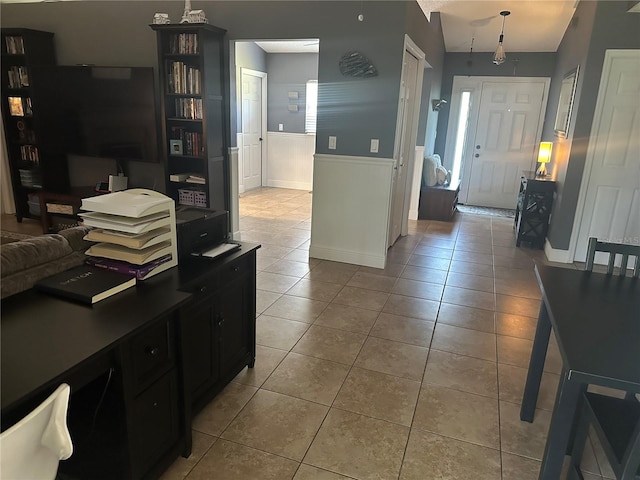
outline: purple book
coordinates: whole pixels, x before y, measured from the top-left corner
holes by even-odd
[[[124,274],[133,275],[139,280],[144,280],[149,273],[160,265],[169,262],[172,258],[170,254],[168,254],[160,258],[142,265],[131,264],[126,262],[98,257],[89,257],[86,259],[86,263],[95,267],[112,271]]]

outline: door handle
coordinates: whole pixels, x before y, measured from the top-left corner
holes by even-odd
[[[476,149],[480,149],[482,147],[480,145],[476,145]]]
[[[259,141],[263,141],[263,138],[261,137],[260,136]]]
[[[477,152],[474,156],[476,158],[478,158],[480,156]]]

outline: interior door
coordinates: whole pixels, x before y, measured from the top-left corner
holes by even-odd
[[[263,130],[262,119],[262,77],[250,73],[242,72],[242,113],[242,182],[246,191],[261,186],[262,172],[262,145],[263,139],[262,134]]]
[[[623,53],[607,51],[591,136],[594,140],[588,148],[593,149],[593,157],[574,259],[578,261],[585,261],[588,239],[592,236],[604,241],[634,244],[640,244],[640,93],[638,80],[640,76],[640,50],[628,50]],[[597,254],[595,263],[606,263],[605,254]]]
[[[403,75],[402,96],[400,103],[402,119],[400,151],[399,158],[395,167],[392,188],[391,213],[389,235],[389,246],[393,245],[401,233],[406,198],[408,163],[411,157],[414,147],[411,142],[412,122],[414,118],[414,111],[416,100],[416,91],[418,68],[419,61],[414,55],[406,50]]]
[[[474,143],[468,145],[466,152],[471,162],[470,173],[467,178],[463,178],[463,195],[464,203],[481,206],[514,209],[516,204],[520,175],[523,170],[535,169],[539,142],[541,134],[541,123],[546,107],[546,80],[523,82],[504,82],[484,81],[482,85],[475,134],[469,132]]]

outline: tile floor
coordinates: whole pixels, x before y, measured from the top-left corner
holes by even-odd
[[[164,475],[164,479],[280,480],[397,479],[524,480],[537,478],[560,369],[559,352],[551,342],[534,424],[519,421],[519,407],[540,299],[532,260],[545,261],[543,252],[515,248],[511,219],[458,213],[455,222],[410,221],[410,233],[390,248],[387,267],[383,270],[307,258],[311,225],[311,193],[306,191],[264,188],[244,194],[240,201],[242,239],[262,243],[258,252],[257,299],[257,356],[255,369],[244,371],[193,420],[194,451],[190,459],[179,458]],[[611,477],[598,445],[590,441],[584,465],[586,480]]]

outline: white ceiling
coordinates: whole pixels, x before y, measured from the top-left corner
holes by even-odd
[[[505,20],[504,40],[503,44],[506,52],[555,52],[573,15],[577,0],[511,0],[495,1],[473,0],[417,0],[428,18],[430,12],[440,12],[443,29],[446,52],[468,52],[474,37],[473,52],[487,52],[494,51],[497,45],[502,23],[499,11],[506,10],[512,12]]]

